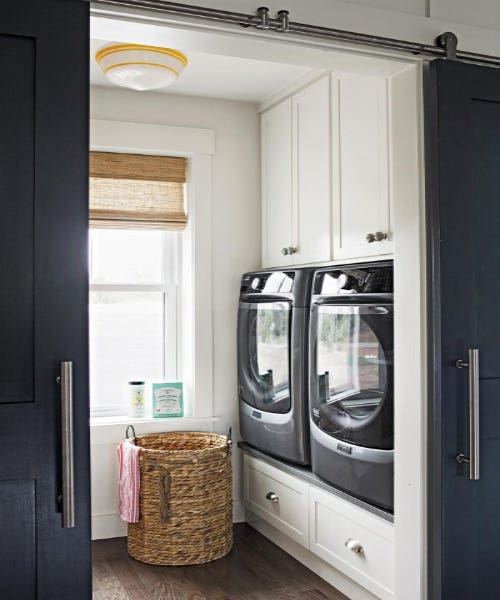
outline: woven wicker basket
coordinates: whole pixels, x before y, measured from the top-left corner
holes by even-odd
[[[232,476],[230,435],[226,436],[200,432],[174,432],[139,436],[134,440],[141,449],[139,454],[140,466],[140,522],[128,524],[128,551],[130,556],[142,562],[161,565],[188,565],[205,563],[226,555],[232,549]]]

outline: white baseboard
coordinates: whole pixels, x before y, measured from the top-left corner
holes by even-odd
[[[107,539],[117,537],[123,537],[127,535],[127,524],[123,521],[115,514],[92,515],[92,540]],[[240,500],[234,500],[233,507],[233,523],[245,522],[245,514],[243,505]]]
[[[309,550],[293,540],[247,509],[245,509],[245,514],[246,522],[259,532],[322,578],[352,600],[379,600],[378,598],[336,569],[324,561]]]
[[[102,515],[93,515],[91,521],[92,540],[105,539],[117,537],[123,537],[127,535],[127,524],[115,514],[106,514]]]
[[[233,503],[233,523],[238,523],[245,522],[245,512],[243,504],[241,500],[234,500]]]

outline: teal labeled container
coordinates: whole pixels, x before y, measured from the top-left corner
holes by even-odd
[[[183,397],[183,382],[166,382],[164,383],[152,383],[152,413],[154,418],[159,418],[180,417],[184,416]]]

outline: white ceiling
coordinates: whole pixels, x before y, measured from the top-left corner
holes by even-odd
[[[178,81],[163,90],[156,90],[164,93],[218,98],[259,103],[301,77],[315,70],[306,67],[252,59],[188,51],[188,64],[182,73]],[[107,80],[95,60],[95,52],[108,42],[102,40],[92,39],[90,45],[91,54],[90,59],[90,85],[116,87]]]

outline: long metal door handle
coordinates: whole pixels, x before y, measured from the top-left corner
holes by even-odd
[[[456,362],[457,368],[468,368],[469,413],[469,457],[459,453],[456,457],[457,462],[469,464],[469,480],[479,480],[480,476],[480,462],[479,439],[480,434],[479,429],[479,406],[480,402],[479,387],[479,349],[468,349],[468,361],[458,360]]]
[[[75,528],[74,472],[73,420],[73,363],[70,361],[61,362],[60,378],[61,394],[61,428],[62,450],[62,520],[63,528]]]

